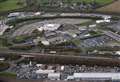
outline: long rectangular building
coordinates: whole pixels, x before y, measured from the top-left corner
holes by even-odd
[[[74,79],[81,79],[85,80],[86,79],[90,79],[95,80],[93,79],[100,80],[120,80],[120,73],[74,73],[74,76],[73,74]]]

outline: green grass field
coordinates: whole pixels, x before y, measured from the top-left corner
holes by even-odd
[[[23,7],[17,4],[19,0],[5,0],[7,1],[0,2],[0,12],[3,11],[13,10],[19,8]]]

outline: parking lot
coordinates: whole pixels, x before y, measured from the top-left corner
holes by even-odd
[[[63,65],[55,64],[51,65],[45,64],[32,64],[31,62],[28,64],[19,64],[19,65],[12,68],[7,71],[18,73],[17,74],[17,78],[20,79],[32,79],[47,80],[52,80],[54,79],[52,78],[51,77],[50,79],[49,74],[60,74],[60,76],[59,77],[55,77],[56,79],[53,80],[68,80],[69,80],[68,77],[70,78],[70,76],[71,76],[75,73],[116,73],[120,72],[120,68],[118,67],[112,67],[106,66],[108,67],[94,66],[78,65],[72,66],[74,65]],[[41,70],[43,71],[40,71]]]
[[[107,43],[113,41],[113,39],[105,35],[102,36],[93,38],[92,38],[84,40],[83,39],[83,43],[81,45],[85,47],[96,47],[103,46]]]

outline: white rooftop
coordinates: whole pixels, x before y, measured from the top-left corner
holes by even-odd
[[[4,58],[0,58],[0,61],[4,61],[6,59]]]
[[[116,54],[119,55],[120,55],[120,51],[116,51]]]
[[[49,73],[48,76],[49,79],[53,80],[58,79],[59,81],[60,77],[60,73]]]
[[[41,12],[37,12],[33,14],[36,15],[36,16],[41,14]]]
[[[40,42],[44,45],[50,45],[49,41],[42,41]]]
[[[96,24],[92,24],[94,25],[89,25],[89,27],[96,27]]]
[[[53,31],[58,29],[61,25],[59,24],[45,24],[37,29],[40,31],[44,31],[42,30],[49,31]]]
[[[42,64],[36,64],[37,68],[38,67],[42,66]]]
[[[61,66],[61,70],[64,70],[65,67],[63,66]]]
[[[74,73],[74,76],[73,74],[74,78],[85,78],[96,79],[94,78],[99,79],[119,79],[120,81],[120,73]]]
[[[36,73],[41,74],[45,74],[54,73],[54,70],[44,70],[40,69],[36,71]]]
[[[90,34],[85,34],[87,35],[83,35],[86,37],[91,36]]]
[[[60,77],[60,73],[50,73],[49,72],[48,77]]]
[[[105,22],[108,23],[112,22],[108,19],[103,19],[105,20],[96,20],[96,22],[97,24]]]

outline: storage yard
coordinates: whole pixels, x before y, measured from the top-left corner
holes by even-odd
[[[120,0],[19,0],[13,1],[15,0],[0,0],[0,82],[20,82],[18,81],[27,82],[57,82],[119,82],[120,80],[120,25],[120,17],[115,14],[110,13],[119,13],[119,4]],[[96,10],[98,10],[100,13],[96,13]]]

